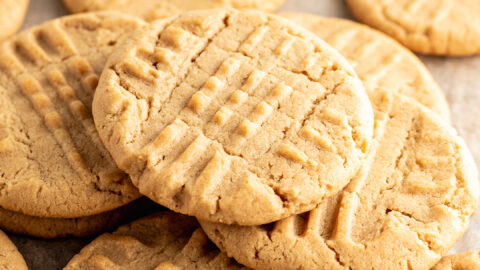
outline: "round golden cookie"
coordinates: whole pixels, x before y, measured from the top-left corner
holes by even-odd
[[[138,19],[118,13],[108,12],[76,15],[56,19],[18,34],[2,44],[0,51],[0,207],[31,216],[59,218],[69,218],[93,215],[120,207],[140,196],[127,175],[118,169],[98,136],[91,114],[91,104],[98,79],[107,58],[118,44],[122,43],[130,33],[146,25]]]
[[[431,269],[434,270],[480,270],[480,252],[465,252],[467,253],[462,253],[448,256],[444,257],[436,266]]]
[[[344,190],[309,212],[284,219],[275,223],[262,226],[240,226],[201,222],[203,228],[207,234],[220,248],[239,262],[256,269],[429,269],[441,259],[468,228],[469,218],[476,210],[478,199],[478,188],[477,171],[472,157],[463,141],[449,125],[436,115],[412,99],[386,90],[376,90],[371,96],[376,118],[374,136],[371,150],[363,167]]]
[[[200,9],[223,8],[250,9],[255,9],[268,12],[275,12],[286,0],[63,0],[64,5],[73,13],[86,12],[105,10],[114,10],[137,16],[146,20],[151,21],[168,17],[182,12]]]
[[[15,269],[16,270],[27,270],[28,268],[22,256],[19,252],[16,247],[4,233],[0,231],[0,269],[5,270]]]
[[[427,54],[458,56],[465,55],[480,54],[480,11],[480,2],[476,0],[406,0],[397,1],[376,0],[347,0],[350,9],[355,17],[362,22],[382,31],[393,37],[415,52]]]
[[[73,257],[64,270],[94,269],[134,269],[143,270],[156,269],[160,270],[167,269],[233,269],[247,269],[226,256],[208,239],[194,218],[180,215],[170,212],[162,212],[143,218],[121,227],[115,232],[101,235],[81,250],[79,254]]]
[[[25,15],[27,11],[29,0],[2,0],[0,3],[0,41],[10,36],[16,32],[21,26],[24,20]]]
[[[297,213],[307,211],[326,198],[335,194],[344,187],[362,164],[372,137],[373,116],[370,103],[362,85],[345,59],[316,36],[282,18],[254,11],[210,10],[186,13],[152,25],[147,31],[139,33],[137,40],[111,57],[103,73],[94,98],[93,111],[95,122],[101,138],[121,169],[129,173],[140,192],[155,201],[177,212],[212,221],[248,225],[263,224]]]
[[[0,208],[0,227],[4,230],[11,233],[18,234],[27,235],[41,238],[50,239],[68,237],[82,237],[107,231],[119,226],[121,224],[151,213],[161,207],[145,198],[141,198],[117,209],[91,216],[76,218],[65,219],[57,218],[42,218],[25,215]]]
[[[375,91],[378,87],[393,90],[401,94],[411,97],[440,115],[446,121],[450,122],[450,113],[448,104],[442,92],[430,73],[422,62],[414,54],[394,40],[383,34],[367,26],[350,21],[336,18],[325,18],[318,16],[300,13],[285,13],[280,14],[316,34],[340,52],[351,63],[360,79],[362,80],[367,91]]]

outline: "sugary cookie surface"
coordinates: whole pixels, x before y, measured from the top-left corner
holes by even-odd
[[[250,225],[267,223],[295,213],[309,210],[324,199],[335,194],[345,186],[363,162],[372,138],[373,116],[370,103],[362,85],[345,59],[314,35],[283,19],[255,11],[212,10],[187,13],[152,25],[148,30],[139,33],[135,41],[111,58],[102,76],[94,98],[93,110],[96,126],[103,141],[120,168],[128,172],[141,193],[174,211],[213,221]]]
[[[464,143],[449,126],[434,114],[411,99],[385,91],[378,90],[370,97],[375,108],[376,124],[372,149],[367,160],[358,174],[340,194],[320,204],[314,211],[291,217],[269,225],[249,227],[200,222],[206,233],[221,249],[241,263],[256,269],[429,269],[441,259],[468,228],[468,220],[476,210],[478,199],[478,176],[473,160]]]

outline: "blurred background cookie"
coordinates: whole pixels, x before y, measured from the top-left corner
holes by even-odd
[[[63,0],[64,5],[73,13],[107,10],[111,10],[118,11],[137,16],[148,21],[165,18],[183,12],[198,9],[220,8],[255,9],[270,12],[276,11],[286,0]]]
[[[15,269],[22,270],[27,270],[28,268],[22,256],[19,252],[15,246],[4,233],[0,231],[0,269],[5,270]]]
[[[0,41],[10,36],[20,29],[27,11],[29,0],[2,0],[0,3]]]
[[[350,9],[358,20],[382,31],[393,37],[415,52],[426,54],[457,56],[464,55],[480,54],[480,11],[480,2],[475,0],[406,0],[398,1],[376,0],[347,0]]]

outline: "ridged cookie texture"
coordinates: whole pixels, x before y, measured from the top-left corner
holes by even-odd
[[[405,0],[398,1],[381,0],[347,0],[350,9],[357,19],[390,35],[415,52],[428,54],[458,56],[465,55],[480,54],[480,16],[480,2],[476,0]]]
[[[12,233],[32,236],[41,238],[50,239],[68,237],[82,237],[107,231],[133,220],[160,210],[161,206],[145,198],[141,198],[114,210],[87,217],[65,219],[59,218],[42,218],[24,215],[16,212],[10,211],[0,208],[0,228],[8,232]]]
[[[240,226],[201,222],[204,231],[221,249],[244,265],[257,269],[429,269],[441,259],[467,229],[470,217],[476,210],[478,199],[478,188],[477,171],[472,157],[462,139],[439,117],[412,99],[387,91],[378,90],[371,97],[376,117],[374,140],[367,160],[357,175],[344,190],[334,197],[322,203],[312,211],[263,226]]]
[[[92,269],[129,269],[148,270],[155,269],[159,270],[202,269],[233,269],[249,269],[240,265],[220,251],[206,236],[194,218],[181,215],[170,212],[161,212],[133,222],[120,228],[111,234],[103,234],[84,248],[69,263],[64,269],[69,270]]]
[[[108,57],[114,49],[116,44],[122,43],[131,32],[145,26],[144,22],[132,17],[118,13],[108,12],[106,13],[73,15],[54,20],[18,34],[1,45],[0,56],[0,206],[8,210],[32,216],[63,218],[69,218],[93,215],[116,208],[133,200],[140,196],[127,175],[118,169],[102,143],[95,128],[91,112],[91,105],[98,78]]]
[[[19,30],[23,22],[28,8],[29,0],[2,0],[0,3],[0,40],[3,40],[8,37],[14,34],[18,30]]]
[[[27,270],[28,268],[22,256],[19,252],[16,247],[4,233],[0,231],[0,270],[13,270],[11,269],[19,270]]]
[[[121,169],[129,173],[140,192],[155,201],[177,212],[195,216],[201,219],[226,223],[253,225],[268,223],[293,214],[310,210],[324,199],[335,194],[345,186],[361,165],[372,139],[373,127],[373,113],[366,92],[346,60],[329,46],[311,33],[282,18],[254,11],[220,10],[189,12],[154,24],[149,29],[138,34],[136,40],[111,57],[102,76],[94,98],[93,111],[96,125],[101,138]]]
[[[450,113],[448,104],[442,92],[430,73],[422,62],[410,51],[394,40],[384,34],[364,25],[350,21],[336,18],[325,18],[313,15],[298,13],[285,13],[279,14],[315,33],[340,52],[351,64],[359,77],[363,82],[367,92],[374,91],[379,88],[389,89],[396,92],[413,98],[425,106],[431,109],[448,122],[450,119]]]
[[[134,15],[149,21],[165,18],[182,12],[200,9],[223,8],[250,9],[255,9],[268,12],[275,12],[286,0],[172,0],[85,0],[63,0],[64,5],[73,13],[107,10],[112,10]]]
[[[456,254],[444,257],[436,266],[431,269],[433,270],[480,270],[480,252],[467,252],[465,253]]]

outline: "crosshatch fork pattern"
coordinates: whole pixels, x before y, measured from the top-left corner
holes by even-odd
[[[265,226],[239,226],[200,222],[208,235],[221,249],[249,267],[263,269],[278,269],[287,266],[291,269],[369,269],[373,268],[396,269],[430,269],[455,243],[468,227],[468,218],[475,212],[478,196],[477,173],[471,156],[464,143],[451,128],[435,115],[408,98],[380,90],[371,98],[376,108],[376,125],[372,147],[364,166],[342,192],[318,205],[314,210],[300,215],[293,216]]]
[[[5,104],[9,109],[2,115],[2,119],[13,119],[5,130],[4,140],[12,141],[11,148],[0,151],[1,165],[2,192],[0,203],[4,208],[35,216],[58,217],[74,217],[97,214],[125,204],[139,196],[126,175],[117,168],[113,160],[101,142],[94,125],[91,113],[91,105],[93,94],[98,82],[98,74],[93,71],[91,55],[100,53],[83,48],[74,36],[88,28],[90,35],[97,35],[104,31],[109,31],[112,36],[119,39],[124,30],[104,27],[110,23],[114,22],[127,28],[138,28],[143,24],[135,19],[112,13],[104,13],[93,15],[78,15],[55,20],[19,34],[2,45],[0,64],[0,80]],[[26,147],[16,147],[19,143]]]
[[[140,38],[135,45],[112,58],[111,70],[104,73],[94,101],[94,115],[103,140],[121,168],[128,172],[142,193],[173,210],[207,219],[230,223],[259,224],[313,207],[319,200],[332,195],[345,185],[364,157],[371,138],[372,123],[370,105],[362,86],[344,60],[312,35],[306,38],[286,21],[252,12],[217,11],[206,18],[201,11],[154,25],[145,38]],[[241,205],[250,205],[253,215],[247,214]],[[252,21],[251,26],[242,22],[247,19]],[[318,41],[314,46],[309,39]]]
[[[108,146],[110,140],[126,139],[125,143],[133,148],[131,152],[121,156],[115,154],[116,149],[109,148],[118,164],[136,178],[141,192],[152,192],[151,196],[175,210],[192,214],[201,211],[193,208],[199,206],[208,219],[219,213],[223,207],[232,208],[233,200],[242,198],[241,192],[251,189],[253,196],[263,200],[260,211],[268,210],[277,216],[306,207],[311,207],[314,202],[338,189],[358,165],[368,146],[369,120],[362,122],[351,113],[325,104],[348,102],[354,103],[352,111],[367,111],[362,117],[368,118],[368,100],[363,104],[364,92],[348,69],[343,70],[343,63],[328,47],[325,52],[320,47],[327,45],[314,46],[300,37],[288,33],[266,19],[252,27],[242,27],[238,36],[233,37],[232,44],[218,44],[221,39],[232,34],[234,28],[238,26],[234,16],[214,18],[218,20],[212,29],[199,30],[182,21],[161,25],[152,36],[160,37],[153,46],[141,44],[139,58],[137,46],[125,53],[129,56],[114,64],[111,74],[122,98],[110,102],[122,110],[115,117],[125,114],[139,119],[133,122],[124,138],[114,130],[110,138],[102,137]],[[301,186],[293,182],[294,174],[315,191],[302,201],[297,201]],[[232,189],[227,199],[219,185],[222,180],[245,186]],[[233,216],[241,213],[222,213],[225,222],[248,222]],[[323,179],[330,169],[338,170],[339,184],[330,179]],[[228,123],[235,123],[227,132],[216,126],[231,114]],[[261,166],[277,168],[279,176],[268,175]],[[304,101],[298,112],[293,110],[287,99],[295,102]],[[260,84],[252,87],[253,95],[243,91],[251,82]],[[204,82],[199,84],[190,74],[202,74]],[[162,91],[155,90],[155,79],[162,82]],[[240,108],[235,111],[228,108],[230,103],[237,104]],[[189,23],[208,24],[195,17]],[[217,54],[214,66],[206,58]],[[277,72],[284,76],[284,83],[275,76]],[[235,175],[229,173],[236,168],[243,170]],[[145,128],[155,122],[154,132]],[[339,140],[332,134],[341,134],[345,140]],[[277,31],[283,34],[275,38],[271,33]],[[184,48],[178,44],[191,44],[192,48]],[[136,158],[141,161],[132,166],[131,160]],[[285,165],[294,171],[280,171]],[[347,153],[336,154],[335,149],[341,149]],[[133,107],[129,105],[129,100],[140,105]],[[315,121],[308,118],[323,118],[323,121]],[[267,165],[269,157],[276,163]],[[186,88],[192,94],[184,96]],[[139,110],[134,116],[129,110]],[[335,63],[319,62],[328,59]],[[100,131],[103,120],[99,119]],[[147,59],[156,59],[148,64]],[[331,157],[323,160],[319,156]],[[208,192],[214,196],[205,196]]]

